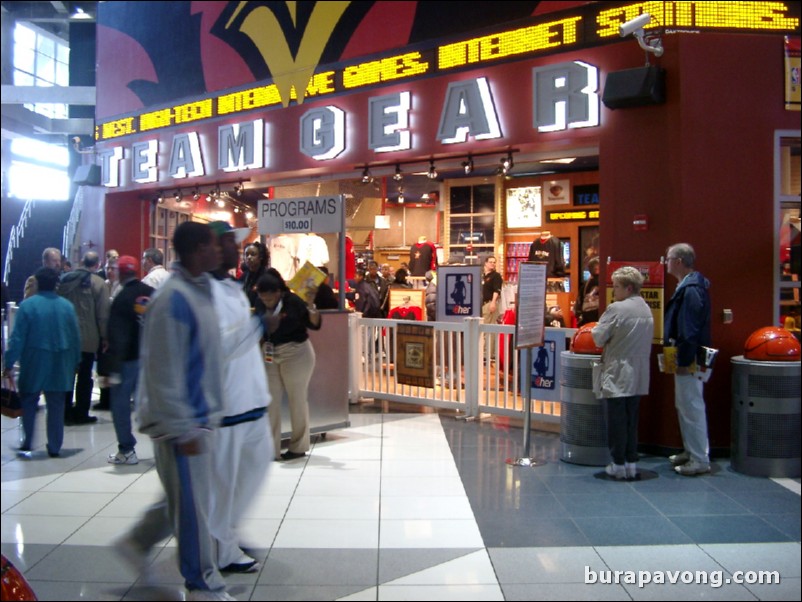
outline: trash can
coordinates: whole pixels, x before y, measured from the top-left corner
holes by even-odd
[[[592,466],[605,466],[611,461],[607,438],[607,410],[605,401],[594,396],[592,388],[592,364],[600,360],[601,355],[579,354],[565,350],[561,355],[562,366],[561,379],[561,415],[560,426],[561,460],[570,463]]]
[[[735,471],[752,476],[798,478],[800,474],[800,361],[759,361],[747,359],[743,356],[736,356],[731,359],[733,400],[731,424],[731,465]]]

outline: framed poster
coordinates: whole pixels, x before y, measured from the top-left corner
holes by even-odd
[[[436,314],[437,321],[460,321],[466,317],[481,317],[481,308],[482,266],[440,266],[437,271],[438,276]]]
[[[395,357],[397,383],[430,388],[434,387],[434,364],[433,360],[434,352],[434,329],[432,325],[399,324],[397,330]]]
[[[390,288],[389,292],[388,313],[388,319],[418,321],[423,321],[426,315],[425,308],[425,289]]]
[[[544,183],[544,194],[543,205],[558,205],[569,204],[571,199],[570,192],[570,180],[553,180]]]
[[[578,228],[579,232],[580,255],[581,267],[583,274],[581,280],[583,282],[590,276],[583,273],[587,270],[588,262],[593,258],[599,256],[599,226],[586,226]]]
[[[540,227],[542,223],[541,196],[541,189],[538,185],[532,187],[512,188],[507,190],[506,204],[507,228],[533,228]]]

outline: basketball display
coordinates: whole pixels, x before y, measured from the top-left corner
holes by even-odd
[[[596,346],[591,333],[591,329],[596,326],[597,322],[590,322],[581,326],[574,335],[571,341],[571,351],[578,354],[591,354],[600,355],[602,352],[602,348]]]
[[[800,343],[789,330],[778,327],[765,327],[757,330],[748,337],[744,347],[744,358],[759,361],[800,361]]]

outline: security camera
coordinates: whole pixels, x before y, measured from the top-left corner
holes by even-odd
[[[651,22],[651,15],[648,13],[642,13],[642,14],[619,26],[619,32],[621,37],[625,37],[634,34],[643,28]]]

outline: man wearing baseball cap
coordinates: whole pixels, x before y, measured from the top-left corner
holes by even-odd
[[[113,421],[118,443],[118,452],[109,456],[107,461],[112,464],[132,465],[139,463],[135,449],[136,440],[132,432],[131,419],[131,400],[135,390],[139,368],[139,339],[141,323],[149,300],[154,291],[152,287],[141,282],[138,278],[139,264],[134,256],[124,255],[118,258],[117,264],[121,289],[112,302],[108,325],[110,368],[110,380],[115,383],[110,391],[110,403]]]

